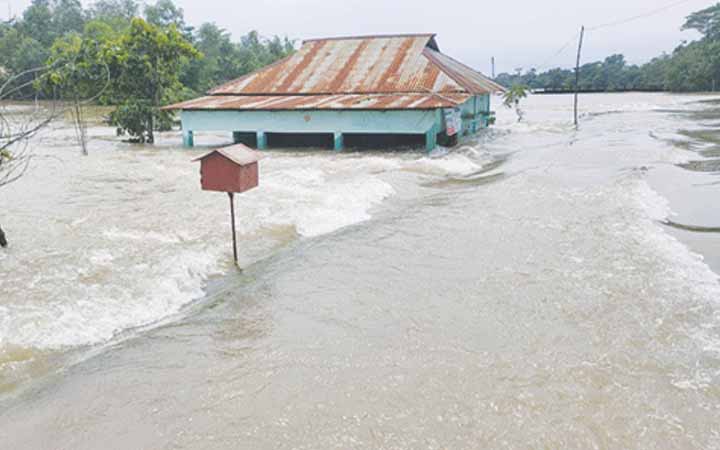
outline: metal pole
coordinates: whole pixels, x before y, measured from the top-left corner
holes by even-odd
[[[495,57],[492,57],[491,60],[491,73],[492,77],[490,77],[494,80],[496,78],[495,69]]]
[[[234,206],[234,193],[228,192],[229,197],[230,201],[231,223],[232,230],[233,252],[234,261],[237,266],[238,260],[237,248],[236,235],[235,219]]]
[[[578,48],[577,57],[576,67],[575,72],[575,83],[574,106],[574,122],[576,128],[578,125],[578,101],[579,85],[580,69],[581,53],[583,42],[585,27],[582,25],[581,29]]]

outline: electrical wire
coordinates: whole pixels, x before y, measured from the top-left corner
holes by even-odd
[[[562,47],[550,56],[539,65],[533,66],[533,68],[538,69],[542,69],[547,67],[549,63],[562,53],[567,50],[567,48],[577,40],[579,36],[579,33],[575,33]]]
[[[682,0],[664,6],[660,8],[650,11],[646,13],[611,22],[591,27],[586,28],[586,31],[594,31],[610,27],[622,25],[637,20],[649,17],[660,13],[668,10],[677,6],[693,1],[695,0]]]
[[[622,25],[658,14],[681,5],[696,0],[680,0],[648,12],[611,22],[590,27],[585,28],[586,33],[592,31],[602,30],[603,29]],[[576,33],[558,50],[545,59],[541,64],[532,66],[535,69],[540,70],[549,67],[548,64],[568,49],[570,45],[577,41],[580,33]]]

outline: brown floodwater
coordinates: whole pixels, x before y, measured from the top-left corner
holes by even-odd
[[[32,142],[37,156],[27,176],[0,191],[0,220],[11,244],[0,256],[0,449],[300,449],[653,448],[720,449],[720,164],[720,103],[711,96],[644,94],[583,95],[581,129],[572,128],[570,96],[534,96],[525,101],[526,121],[517,125],[512,111],[499,110],[498,124],[464,146],[427,155],[420,151],[395,152],[269,151],[261,164],[261,188],[237,197],[242,273],[232,267],[226,195],[199,191],[198,167],[189,161],[208,148],[181,149],[179,132],[163,134],[155,147],[122,144],[109,128],[94,126],[89,156],[83,158],[73,143],[73,129],[60,121]],[[195,142],[208,146],[228,142],[225,134],[199,134]]]

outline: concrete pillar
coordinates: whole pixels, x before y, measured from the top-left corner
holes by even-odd
[[[344,148],[344,138],[342,133],[340,132],[335,132],[334,135],[334,150],[337,151],[342,151]]]
[[[437,134],[436,127],[433,125],[430,129],[430,130],[426,132],[426,149],[429,153],[430,152],[436,148],[437,142]]]
[[[192,148],[194,145],[194,138],[193,131],[191,130],[183,130],[183,146],[187,148]]]
[[[242,133],[238,131],[233,131],[233,142],[236,144],[241,143],[242,139]]]
[[[257,149],[260,150],[265,150],[267,147],[266,135],[264,131],[257,131],[256,133],[257,145]]]

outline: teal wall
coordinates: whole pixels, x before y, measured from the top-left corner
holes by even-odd
[[[337,111],[198,111],[186,110],[181,112],[181,117],[183,130],[196,131],[226,131],[302,133],[320,132],[327,133],[339,132],[344,133],[397,133],[424,134],[433,127],[439,127],[438,116],[434,110],[372,111],[351,111],[347,110]]]
[[[462,117],[462,130],[461,135],[470,135],[475,133],[481,129],[487,127],[490,114],[490,94],[485,94],[472,97],[459,107]]]
[[[267,111],[189,110],[180,111],[185,145],[192,146],[194,142],[193,131],[257,132],[259,148],[264,148],[265,133],[334,133],[335,149],[341,149],[343,145],[342,133],[413,134],[425,134],[428,151],[434,148],[437,134],[445,130],[444,114],[441,109],[434,110],[411,110],[367,111],[361,110]],[[462,118],[462,135],[473,134],[482,128],[487,127],[490,108],[490,95],[473,96],[460,107]]]

